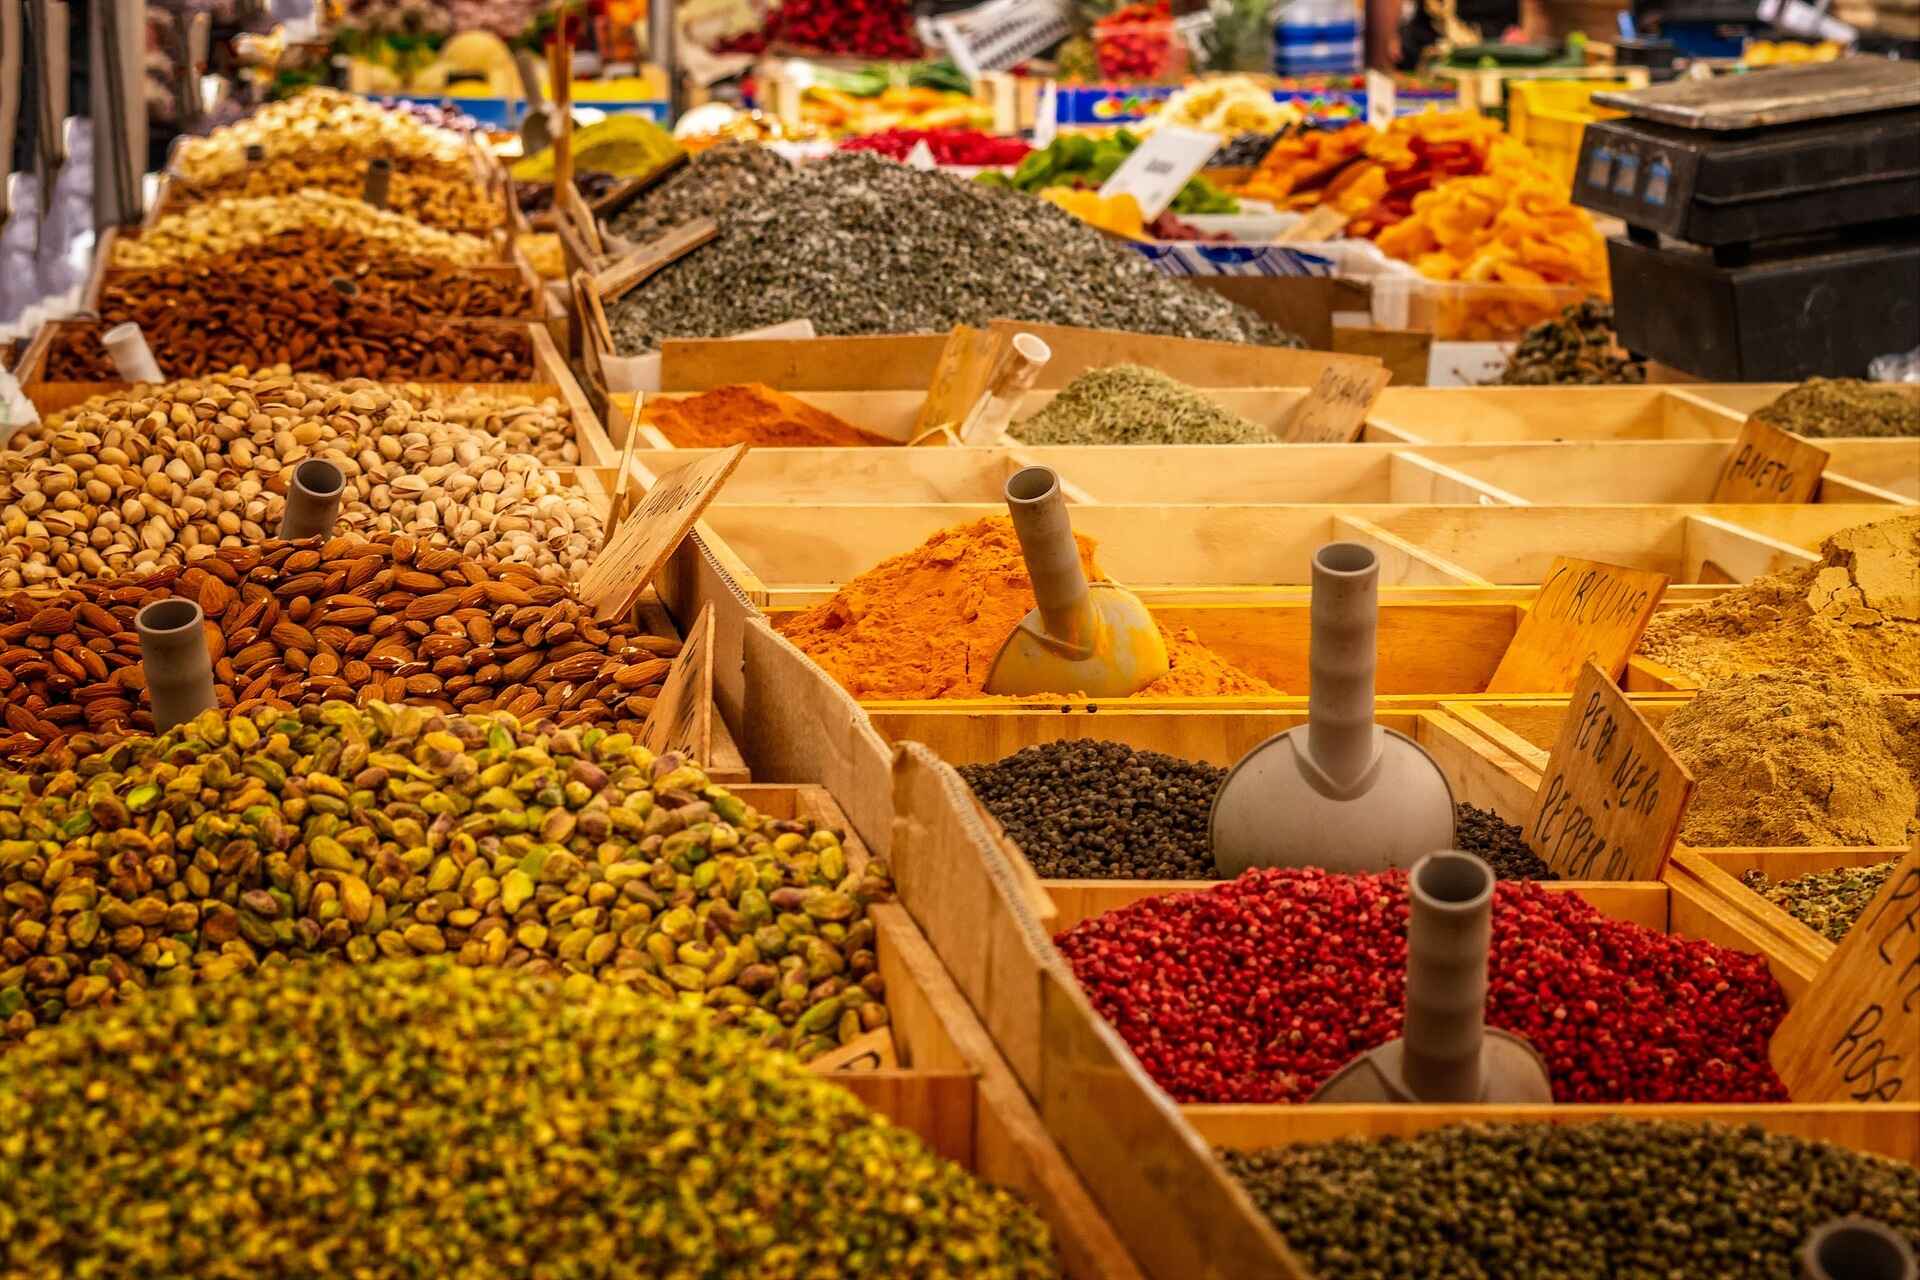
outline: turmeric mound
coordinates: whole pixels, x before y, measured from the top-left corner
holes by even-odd
[[[920,547],[887,560],[844,585],[829,601],[779,621],[777,628],[857,698],[873,700],[923,700],[982,696],[990,665],[1010,632],[1036,603],[1011,521],[1003,515],[940,531]],[[1134,696],[1274,695],[1280,692],[1264,681],[1234,667],[1202,644],[1189,628],[1165,631],[1172,667],[1168,675]],[[1083,566],[1091,579],[1104,579],[1094,560],[1094,542],[1076,534]]]
[[[767,447],[896,446],[899,442],[863,431],[832,414],[761,383],[723,386],[685,399],[649,399],[643,409],[641,421],[656,428],[676,446],[687,448],[724,447],[739,443]]]

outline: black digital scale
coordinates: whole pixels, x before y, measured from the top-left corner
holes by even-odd
[[[1628,233],[1608,241],[1617,330],[1626,348],[1701,378],[1734,381],[1798,380],[1813,375],[1861,376],[1873,357],[1920,347],[1920,64],[1866,57],[1595,95],[1594,102],[1629,113],[1625,118],[1587,125],[1572,193],[1576,203],[1625,221]]]

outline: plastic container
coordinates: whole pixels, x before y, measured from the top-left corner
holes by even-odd
[[[1558,177],[1570,192],[1576,174],[1581,141],[1587,124],[1592,121],[1621,118],[1626,113],[1592,105],[1591,99],[1596,92],[1629,89],[1634,86],[1625,80],[1552,80],[1514,81],[1508,88],[1508,131],[1514,138],[1526,144],[1544,166]]]
[[[1146,21],[1104,23],[1095,25],[1091,33],[1100,73],[1105,78],[1119,82],[1176,80],[1189,74],[1190,56],[1186,41],[1171,18]]]
[[[1429,333],[1441,341],[1498,342],[1517,340],[1532,326],[1558,316],[1563,309],[1591,297],[1591,290],[1577,285],[1515,285],[1499,283],[1467,283],[1395,276],[1377,277],[1372,283],[1376,321],[1385,313],[1405,317],[1397,327]]]
[[[1361,14],[1354,0],[1293,0],[1277,12],[1273,36],[1272,70],[1277,76],[1356,72],[1362,64]]]

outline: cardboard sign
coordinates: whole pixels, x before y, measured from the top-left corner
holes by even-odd
[[[1803,503],[1813,501],[1829,458],[1828,452],[1784,431],[1749,416],[1718,476],[1709,501],[1716,503]]]
[[[1525,831],[1527,845],[1565,880],[1652,881],[1660,879],[1693,787],[1691,775],[1601,668],[1590,662],[1584,666],[1570,703],[1567,720],[1546,766]]]
[[[1777,1029],[1770,1046],[1771,1061],[1795,1102],[1891,1103],[1920,1101],[1920,843],[1916,841]]]
[[[617,299],[668,265],[714,239],[718,233],[717,223],[712,218],[702,218],[676,226],[593,275],[602,304]]]
[[[1375,400],[1390,378],[1388,370],[1377,362],[1362,364],[1346,364],[1327,368],[1319,376],[1313,388],[1288,418],[1281,430],[1281,439],[1287,443],[1348,443],[1356,439]]]
[[[1143,220],[1151,221],[1164,212],[1188,181],[1199,172],[1218,149],[1222,139],[1212,133],[1174,126],[1161,127],[1131,152],[1098,191],[1102,198],[1130,193],[1138,203]]]
[[[611,536],[580,579],[580,593],[599,619],[608,620],[624,612],[644,590],[703,513],[746,452],[746,445],[736,445],[662,476],[636,505],[634,512]]]
[[[1332,205],[1322,204],[1309,211],[1292,227],[1278,236],[1274,243],[1284,245],[1318,243],[1338,237],[1344,230],[1350,219],[1346,213]]]
[[[1670,581],[1666,574],[1562,556],[1556,558],[1486,688],[1487,693],[1563,693],[1573,688],[1585,663],[1592,659],[1612,679],[1618,680]]]
[[[1378,71],[1370,70],[1365,75],[1365,89],[1367,97],[1366,122],[1373,129],[1385,131],[1394,120],[1397,109],[1397,91],[1395,83],[1391,77]]]
[[[713,608],[710,603],[701,610],[670,670],[640,735],[640,744],[657,755],[676,750],[700,765],[710,761],[712,746],[711,720],[713,707]]]
[[[957,426],[979,400],[991,371],[1000,360],[1002,351],[1011,346],[1012,335],[958,324],[948,334],[928,387],[927,396],[917,415],[910,438],[917,439],[941,428]]]

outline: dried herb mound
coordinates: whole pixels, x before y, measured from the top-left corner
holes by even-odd
[[[1840,867],[1775,881],[1756,868],[1741,874],[1741,883],[1787,912],[1833,943],[1840,942],[1888,879],[1899,860],[1895,858],[1864,866]]]
[[[1910,386],[1876,384],[1851,378],[1814,378],[1793,388],[1753,413],[1753,418],[1806,437],[1920,437],[1920,391]]]
[[[1233,444],[1262,442],[1268,438],[1264,429],[1224,409],[1186,385],[1158,371],[1138,365],[1124,364],[1089,371],[1073,379],[1048,405],[1010,429],[1012,437],[1031,445],[1177,444]]]
[[[1900,1161],[1748,1126],[1609,1119],[1590,1124],[1451,1125],[1409,1138],[1355,1138],[1265,1150],[1220,1152],[1221,1160],[1314,1274],[1353,1280],[1604,1280],[1663,1277],[1794,1280],[1801,1274],[1794,1255],[1811,1229],[1835,1217],[1865,1214],[1902,1232],[1920,1250],[1920,1171]]]
[[[0,1267],[10,1276],[105,1275],[121,1280],[310,1276],[519,1278],[776,1275],[1049,1277],[1056,1274],[1048,1231],[1020,1202],[928,1151],[914,1135],[866,1112],[848,1093],[692,1008],[589,982],[462,968],[444,960],[390,962],[364,969],[302,967],[276,977],[160,992],[134,1004],[60,1025],[0,1061]]]
[[[1567,385],[1638,384],[1646,382],[1645,365],[1619,346],[1611,304],[1591,299],[1566,308],[1559,317],[1533,326],[1526,331],[1494,385]]]
[[[959,773],[1043,878],[1216,879],[1208,838],[1211,803],[1227,771],[1214,766],[1114,742],[1078,739],[1031,746],[992,764],[961,766]]]
[[[509,714],[452,716],[374,701],[361,710],[340,702],[244,714],[210,711],[162,736],[105,740],[81,734],[17,772],[0,773],[0,1046],[90,1006],[117,1004],[151,988],[207,982],[308,959],[350,964],[446,954],[464,965],[593,978],[716,1009],[718,1018],[810,1058],[887,1022],[868,906],[890,892],[882,867],[851,867],[838,833],[760,814],[673,752],[656,757],[624,733],[522,725]]]
[[[1245,308],[1181,280],[1160,274],[1138,254],[1054,206],[1021,192],[997,190],[860,152],[839,152],[751,194],[720,213],[718,238],[672,264],[613,304],[608,318],[618,347],[625,354],[653,348],[665,338],[722,336],[807,317],[823,335],[931,333],[1007,319],[1270,345],[1298,345],[1297,340]]]

